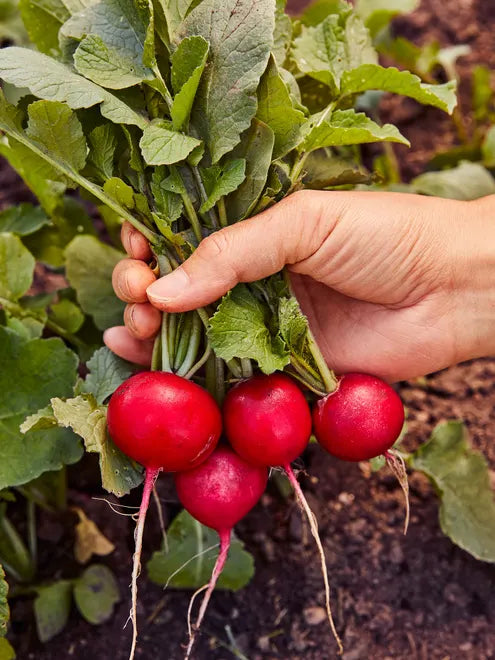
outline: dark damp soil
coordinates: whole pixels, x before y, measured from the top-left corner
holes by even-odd
[[[480,660],[495,657],[495,569],[470,557],[442,535],[438,522],[438,503],[432,488],[424,477],[415,473],[410,478],[412,516],[408,536],[402,537],[403,497],[394,479],[385,472],[371,474],[368,467],[338,462],[312,445],[304,457],[303,485],[320,525],[330,572],[337,625],[345,646],[344,659]],[[319,565],[308,528],[291,498],[284,500],[273,483],[255,510],[239,526],[237,532],[256,559],[256,575],[248,587],[237,593],[218,592],[214,594],[195,656],[199,660],[258,659],[324,660],[337,657],[321,608],[323,593]],[[110,622],[98,627],[88,624],[73,610],[66,630],[45,646],[37,641],[30,600],[15,599],[12,610],[12,640],[22,660],[50,660],[57,658],[120,660],[127,658],[130,641],[130,628],[123,629],[129,610],[129,581],[134,528],[130,518],[115,515],[105,503],[91,498],[101,495],[95,462],[90,456],[69,471],[70,504],[82,507],[116,546],[115,552],[102,560],[117,574],[123,599]],[[474,446],[483,451],[495,470],[495,358],[466,363],[432,376],[420,384],[404,383],[400,389],[409,414],[408,448],[413,448],[426,439],[437,422],[455,418],[465,419]],[[435,38],[443,44],[469,43],[473,51],[460,62],[462,108],[469,107],[469,73],[476,62],[495,67],[495,10],[489,0],[425,0],[413,15],[396,22],[395,30],[420,44]],[[186,614],[190,592],[163,590],[147,581],[145,569],[140,580],[139,614],[141,634],[137,657],[143,660],[179,660],[186,637]],[[395,122],[414,145],[410,151],[397,150],[404,176],[408,178],[423,170],[433,154],[456,143],[452,123],[436,110],[422,109],[408,101],[389,98],[384,101],[383,118]],[[45,579],[76,576],[80,570],[73,558],[72,513],[61,518],[40,513],[40,574]],[[2,167],[0,204],[29,199],[30,195],[11,171]],[[159,491],[168,522],[180,511],[169,477],[160,478]],[[152,507],[146,531],[144,561],[160,545],[160,533]],[[137,504],[137,494],[127,498],[126,504]]]

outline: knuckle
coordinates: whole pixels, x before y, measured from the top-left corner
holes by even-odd
[[[207,237],[201,242],[199,250],[200,250],[199,254],[204,258],[215,258],[228,252],[231,242],[227,232],[224,229],[213,233]]]

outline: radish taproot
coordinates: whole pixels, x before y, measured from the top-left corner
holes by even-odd
[[[286,473],[307,518],[319,552],[325,589],[326,610],[331,629],[341,652],[342,644],[334,624],[330,604],[330,589],[324,552],[319,535],[317,521],[309,506],[291,466],[291,462],[298,458],[309,443],[312,426],[310,408],[299,386],[289,377],[282,373],[277,372],[270,375],[256,375],[237,384],[228,392],[223,405],[223,416],[225,433],[234,450],[245,460],[255,465],[267,467],[282,467]]]
[[[400,454],[391,449],[400,436],[404,423],[404,407],[399,396],[391,386],[378,377],[361,373],[347,373],[340,378],[337,389],[318,401],[313,408],[313,423],[315,435],[320,445],[332,455],[343,460],[354,462],[364,461],[383,455],[389,467],[397,478],[405,496],[406,508],[404,531],[406,534],[409,521],[409,489],[405,464]]]
[[[136,526],[131,589],[132,596],[131,617],[133,628],[133,635],[130,658],[134,657],[137,640],[137,581],[140,569],[140,561],[145,520],[153,487],[160,471],[172,472],[193,468],[206,459],[213,451],[219,439],[222,427],[221,414],[213,397],[198,385],[171,373],[153,371],[139,373],[126,380],[113,394],[109,403],[107,421],[109,433],[116,446],[128,456],[145,466],[144,488]]]
[[[195,625],[189,628],[189,642],[185,658],[190,657],[196,634],[201,625],[213,590],[226,562],[230,544],[232,529],[257,503],[266,487],[268,472],[266,468],[250,465],[227,446],[219,446],[200,466],[184,472],[180,472],[175,475],[175,483],[179,500],[187,511],[198,521],[216,531],[220,539],[220,551],[204,596]]]

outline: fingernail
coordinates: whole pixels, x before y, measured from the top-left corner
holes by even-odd
[[[152,284],[147,289],[147,293],[150,300],[157,302],[167,302],[181,295],[181,294],[189,284],[189,278],[185,271],[181,268],[179,268],[167,276],[161,278]]]

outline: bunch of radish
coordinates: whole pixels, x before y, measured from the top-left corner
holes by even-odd
[[[134,656],[137,639],[136,606],[144,523],[154,483],[160,471],[174,472],[177,494],[184,508],[200,522],[218,532],[220,540],[220,551],[209,582],[194,595],[206,589],[195,625],[189,627],[189,642],[185,658],[190,657],[196,634],[203,620],[210,597],[227,559],[233,527],[256,505],[266,486],[269,468],[283,468],[307,517],[320,554],[326,597],[326,609],[331,628],[341,653],[342,645],[333,622],[330,606],[330,593],[325,558],[315,517],[307,503],[291,465],[307,447],[313,431],[321,446],[334,456],[348,461],[360,461],[384,454],[394,468],[391,448],[400,434],[404,420],[404,410],[400,398],[390,386],[378,378],[363,374],[347,374],[340,379],[335,390],[316,402],[313,413],[299,385],[287,375],[279,372],[269,375],[258,374],[238,382],[228,392],[221,411],[214,398],[203,387],[172,373],[153,371],[138,373],[122,384],[112,396],[108,411],[108,426],[111,437],[121,450],[145,467],[144,489],[136,527],[132,579],[132,608],[133,637],[130,658]]]

